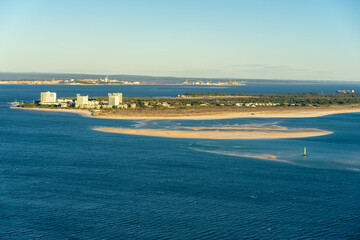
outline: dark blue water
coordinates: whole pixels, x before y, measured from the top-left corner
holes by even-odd
[[[336,90],[355,90],[355,92],[360,92],[360,83],[358,84],[248,84],[244,86],[219,87],[213,86],[191,86],[181,85],[126,85],[105,85],[101,86],[91,85],[8,85],[0,86],[1,97],[7,101],[11,98],[16,98],[20,100],[32,101],[35,97],[38,100],[40,91],[55,91],[58,93],[58,97],[64,97],[75,96],[76,93],[92,96],[104,96],[111,92],[123,92],[124,96],[163,97],[171,96],[172,97],[181,94],[196,92],[214,92],[237,93],[248,93],[252,94],[273,93],[290,93],[307,92],[330,93],[336,93]]]
[[[204,91],[215,90],[192,87],[180,87],[178,92],[174,86],[0,86],[0,239],[110,239],[279,239],[360,239],[360,114],[339,114],[316,118],[294,119],[236,119],[201,121],[140,121],[95,119],[67,113],[41,112],[11,109],[5,103],[16,98],[29,101],[39,97],[39,92],[46,90],[57,91],[60,96],[74,95],[78,92],[92,96],[104,95],[108,92],[122,91],[126,96],[171,96],[191,91]],[[139,128],[175,126],[223,126],[237,124],[261,124],[265,123],[294,128],[317,128],[335,132],[327,136],[297,139],[263,140],[197,140],[162,138],[113,134],[94,131],[96,126],[113,126]],[[272,154],[288,162],[280,162],[250,158],[228,156],[227,154],[249,155]],[[297,91],[293,86],[278,85],[264,88],[263,92],[287,92]],[[323,86],[315,87],[329,93],[337,89],[360,89],[355,86]],[[260,84],[247,92],[261,93]],[[301,153],[306,145],[309,155],[304,159]],[[224,89],[230,92],[242,87]],[[311,86],[301,86],[311,91]]]

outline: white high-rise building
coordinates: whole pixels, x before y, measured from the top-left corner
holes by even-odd
[[[108,96],[108,105],[111,106],[118,106],[121,102],[122,104],[122,93],[109,93]]]
[[[79,94],[75,95],[77,96],[76,105],[79,106],[87,106],[88,104],[88,96],[82,96]]]
[[[46,92],[41,92],[41,95],[40,104],[55,104],[56,102],[56,94],[57,93],[48,91]]]

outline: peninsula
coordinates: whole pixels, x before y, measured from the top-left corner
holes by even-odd
[[[122,119],[140,119],[149,120],[172,119],[204,120],[209,119],[244,118],[291,118],[314,117],[340,113],[360,112],[360,94],[356,93],[337,93],[331,94],[309,93],[279,94],[244,94],[238,93],[234,94],[216,93],[189,93],[172,97],[123,97],[123,93],[109,93],[108,96],[93,97],[85,96],[78,94],[74,97],[69,97],[57,98],[56,93],[50,92],[42,92],[39,100],[35,100],[31,103],[27,103],[13,102],[12,105],[19,108],[48,111],[71,112],[99,118]]]
[[[174,119],[201,120],[235,118],[291,118],[314,117],[340,113],[360,112],[360,94],[350,92],[331,94],[307,93],[285,94],[249,94],[201,93],[189,93],[172,97],[123,97],[123,93],[109,93],[107,97],[92,97],[78,94],[74,97],[57,98],[56,92],[42,92],[39,100],[35,100],[31,103],[12,102],[13,106],[22,109],[76,113],[89,117],[112,119],[134,119],[153,120]],[[305,128],[296,128],[290,129],[280,126],[273,125],[269,126],[253,125],[234,125],[232,126],[210,127],[199,126],[195,127],[177,127],[162,129],[134,129],[102,127],[93,129],[98,131],[121,134],[177,138],[206,139],[272,139],[312,137],[328,135],[333,132],[317,129]]]

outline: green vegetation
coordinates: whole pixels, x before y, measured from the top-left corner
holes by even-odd
[[[236,109],[259,108],[275,108],[280,107],[284,108],[305,107],[313,107],[341,105],[353,105],[360,104],[360,94],[356,93],[346,94],[331,94],[309,93],[270,94],[248,94],[236,93],[232,94],[224,93],[187,93],[187,94],[174,97],[123,97],[123,104],[128,105],[128,108],[119,108],[114,106],[112,111],[107,105],[108,96],[89,97],[89,101],[98,101],[99,107],[103,112],[114,111],[147,111],[151,112],[158,111],[177,110],[181,111],[190,110],[202,111],[207,109],[212,111]],[[22,107],[35,108],[51,108],[55,109],[61,107],[54,105],[38,105],[36,101],[35,103],[27,103],[19,105]],[[67,105],[67,108],[74,108],[74,103]],[[129,108],[132,103],[136,103],[136,108]],[[71,97],[65,99],[74,100],[77,98]]]
[[[209,106],[233,106],[237,104],[240,106],[282,106],[280,107],[289,106],[326,106],[333,105],[356,104],[360,104],[360,94],[355,93],[353,94],[331,94],[309,93],[281,94],[244,94],[238,93],[234,94],[218,93],[188,93],[180,97],[170,98],[129,97],[124,99],[124,103],[136,103],[138,107],[145,107],[143,102],[148,102],[151,107],[164,108],[159,104],[167,103],[176,108],[200,107]]]
[[[217,93],[188,93],[183,96],[192,100],[195,98],[200,98],[209,102],[230,103],[238,102],[245,103],[279,103],[280,106],[310,106],[331,105],[354,104],[360,104],[360,93],[344,94],[331,94],[309,93],[270,94],[245,94],[237,93],[233,94]]]
[[[19,105],[21,106],[19,107],[30,108],[40,108],[55,109],[60,109],[60,106],[54,105],[40,105],[32,103],[24,103]]]

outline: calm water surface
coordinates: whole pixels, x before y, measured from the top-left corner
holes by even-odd
[[[68,113],[41,112],[12,109],[5,103],[16,98],[28,101],[39,98],[39,92],[49,90],[58,92],[58,96],[71,96],[79,93],[97,96],[120,91],[127,96],[171,96],[188,92],[220,91],[218,89],[184,86],[0,86],[0,239],[110,239],[280,239],[360,239],[360,113],[340,114],[316,118],[294,119],[235,119],[200,121],[139,121],[94,119]],[[266,124],[283,126],[291,128],[317,128],[335,132],[328,136],[298,139],[264,140],[200,140],[161,138],[113,134],[94,131],[94,127],[105,126],[136,128],[152,128],[180,126],[225,126],[235,124]],[[359,85],[332,85],[310,84],[305,86],[281,85],[270,86],[258,85],[220,89],[223,92],[263,93],[316,91],[333,92],[338,89],[359,89]],[[282,162],[230,156],[225,154],[253,155],[272,154],[288,162]],[[305,159],[301,153],[306,145],[309,154]]]

